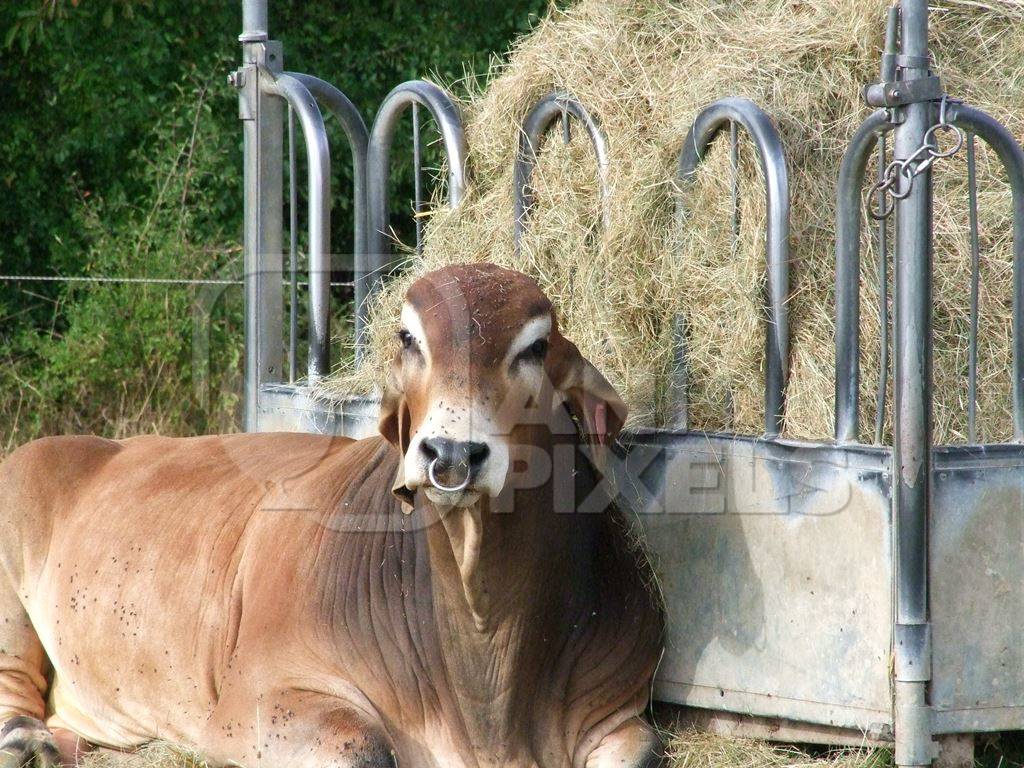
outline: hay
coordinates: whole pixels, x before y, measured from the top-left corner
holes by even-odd
[[[491,72],[485,89],[472,77],[452,87],[465,98],[471,182],[465,203],[455,212],[439,206],[428,222],[424,255],[392,283],[373,312],[371,361],[362,371],[339,370],[330,386],[336,392],[366,391],[379,381],[391,347],[398,298],[414,275],[447,263],[487,259],[535,274],[559,307],[566,333],[610,376],[632,408],[631,424],[660,425],[666,419],[673,319],[681,313],[688,329],[691,417],[694,428],[759,434],[763,424],[763,188],[749,152],[741,158],[742,227],[733,249],[728,151],[719,141],[686,199],[688,215],[676,226],[674,170],[681,141],[699,108],[724,95],[750,96],[776,118],[789,157],[793,208],[790,322],[792,353],[786,434],[795,438],[821,439],[831,437],[834,383],[833,220],[834,182],[844,144],[868,111],[858,100],[862,84],[875,78],[886,5],[885,0],[686,0],[584,0],[566,10],[555,10]],[[985,4],[946,0],[932,13],[936,62],[950,93],[992,113],[1019,136],[1024,130],[1024,28],[1021,5],[1012,0]],[[935,355],[936,439],[961,441],[966,431],[966,345],[969,280],[965,168],[963,154],[938,165],[936,210]],[[993,442],[1010,436],[1010,193],[992,154],[979,145],[982,268],[979,416],[982,438]],[[598,227],[597,181],[588,144],[581,131],[564,147],[558,132],[548,141],[537,176],[539,206],[519,260],[513,255],[511,173],[520,122],[532,104],[554,87],[573,93],[599,117],[609,140],[611,205],[608,229]],[[878,369],[877,282],[871,243],[864,242],[862,438],[869,439]]]
[[[671,768],[885,768],[892,763],[886,759],[886,753],[868,749],[844,749],[824,752],[821,756],[814,756],[790,746],[774,745],[755,740],[737,739],[690,729],[665,732],[664,737]],[[108,752],[94,753],[82,760],[81,768],[207,768],[207,764],[195,756],[169,744],[155,742],[134,753],[121,754]]]
[[[208,768],[207,764],[200,756],[186,749],[164,742],[152,742],[133,752],[123,753],[105,750],[93,752],[83,757],[79,764],[83,768]]]
[[[733,738],[693,729],[685,729],[666,735],[667,752],[673,768],[885,768],[892,763],[887,751],[864,748],[851,748],[832,750],[823,750],[820,755],[813,755],[792,746],[773,744],[757,740]]]

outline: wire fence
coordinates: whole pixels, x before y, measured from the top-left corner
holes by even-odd
[[[52,282],[75,283],[136,284],[169,285],[178,286],[236,285],[240,286],[245,284],[242,279],[222,279],[218,278],[196,279],[162,278],[107,276],[61,276],[0,274],[0,281],[9,282]],[[330,286],[354,288],[354,281],[331,281]],[[308,287],[308,282],[301,281],[296,284],[300,287]],[[282,280],[282,285],[291,285],[289,280]]]

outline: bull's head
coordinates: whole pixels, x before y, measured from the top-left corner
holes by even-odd
[[[396,338],[396,350],[382,404],[380,432],[404,454],[393,491],[410,505],[416,489],[422,489],[431,501],[442,506],[469,506],[483,497],[495,497],[509,488],[513,465],[523,460],[523,449],[550,446],[560,435],[569,440],[586,439],[598,452],[619,433],[627,409],[610,384],[559,330],[553,306],[534,280],[524,274],[485,263],[445,267],[419,279],[408,289]]]

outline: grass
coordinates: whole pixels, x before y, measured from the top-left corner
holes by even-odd
[[[888,768],[892,763],[888,751],[867,749],[809,750],[790,745],[771,744],[763,741],[732,738],[691,729],[684,729],[667,735],[667,746],[671,768]],[[206,764],[196,756],[167,744],[153,743],[135,753],[121,755],[105,753],[88,756],[82,768],[207,768]]]
[[[885,749],[851,748],[835,749],[771,743],[759,740],[735,738],[687,728],[666,732],[667,748],[671,768],[890,768],[894,765],[891,751]],[[207,764],[194,754],[164,743],[153,743],[132,754],[101,753],[89,756],[81,768],[208,768]],[[994,734],[982,734],[978,736],[975,762],[976,768],[1024,768],[1024,731]]]

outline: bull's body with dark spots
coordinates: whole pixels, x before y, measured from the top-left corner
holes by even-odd
[[[216,764],[309,768],[399,766],[417,768],[637,768],[660,765],[658,740],[641,718],[662,642],[662,617],[617,510],[602,501],[599,478],[578,449],[597,457],[621,425],[625,410],[607,383],[558,332],[555,316],[536,284],[521,274],[481,265],[449,268],[420,279],[410,290],[382,412],[381,437],[360,441],[299,434],[253,434],[181,439],[148,437],[117,441],[78,437],[44,439],[18,450],[0,469],[0,719],[10,725],[0,736],[0,768],[30,757],[51,765],[58,745],[68,759],[78,743],[123,748],[160,738],[194,747]],[[573,513],[582,499],[598,512]]]

